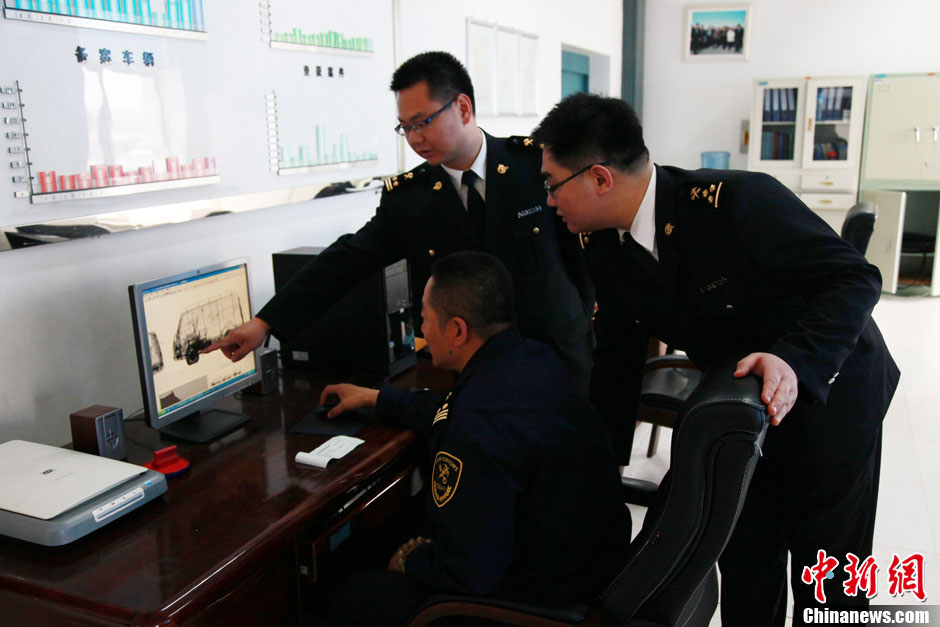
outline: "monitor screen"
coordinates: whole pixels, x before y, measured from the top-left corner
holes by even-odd
[[[199,442],[209,441],[248,420],[246,415],[213,409],[212,405],[221,398],[261,379],[254,352],[234,364],[219,351],[200,355],[201,350],[252,317],[246,260],[236,260],[136,284],[129,287],[145,415],[150,426],[178,439]]]

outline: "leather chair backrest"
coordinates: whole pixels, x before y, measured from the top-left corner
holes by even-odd
[[[701,598],[709,577],[732,532],[743,503],[769,421],[765,405],[760,399],[760,381],[754,377],[733,378],[735,363],[725,362],[710,367],[690,397],[673,430],[670,467],[645,518],[643,528],[631,544],[625,567],[602,594],[601,604],[620,623],[632,619],[643,619],[666,625],[682,624],[693,611]]]
[[[842,226],[841,237],[853,245],[860,253],[864,255],[871,237],[877,217],[877,205],[872,202],[860,202],[853,206],[847,213]]]

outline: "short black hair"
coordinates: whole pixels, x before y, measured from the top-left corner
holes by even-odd
[[[459,60],[450,53],[442,51],[429,51],[418,54],[404,62],[393,74],[390,87],[393,92],[398,92],[413,86],[423,81],[428,84],[430,98],[443,104],[463,93],[469,97],[474,113],[476,109],[473,85],[467,70]]]
[[[554,106],[533,132],[534,141],[549,151],[557,163],[574,171],[588,165],[604,161],[623,171],[636,172],[648,161],[649,153],[643,139],[642,126],[633,108],[621,99],[577,92],[567,97]]]
[[[512,280],[507,270],[500,260],[489,254],[477,251],[463,251],[444,256],[432,266],[431,277],[434,282],[428,297],[431,305],[437,314],[441,325],[455,317],[463,318],[471,330],[484,340],[500,332],[516,325]]]

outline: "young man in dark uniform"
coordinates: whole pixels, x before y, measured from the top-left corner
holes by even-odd
[[[862,560],[871,554],[880,461],[881,425],[900,375],[870,314],[880,295],[881,279],[878,271],[774,178],[758,173],[709,170],[690,171],[652,164],[634,111],[624,101],[580,94],[558,103],[536,130],[535,138],[543,147],[543,168],[550,201],[572,232],[580,233],[599,302],[595,325],[598,343],[592,389],[595,405],[607,420],[628,419],[637,397],[622,394],[626,382],[640,379],[646,332],[687,353],[700,369],[724,354],[740,359],[735,377],[753,373],[763,378],[763,398],[773,419],[738,525],[720,561],[722,623],[725,627],[785,624],[787,551],[790,555],[796,624],[802,621],[800,609],[814,604],[814,587],[801,581],[802,568],[815,566],[819,549],[845,564],[849,551]],[[843,569],[825,587],[829,606],[867,603],[842,593]]]
[[[482,250],[499,257],[513,277],[521,333],[549,344],[586,388],[594,343],[589,320],[594,301],[577,239],[564,228],[546,202],[540,174],[540,151],[529,138],[495,138],[481,131],[476,123],[473,86],[463,65],[447,52],[426,52],[407,60],[395,73],[390,86],[397,99],[399,124],[396,129],[426,162],[411,171],[388,179],[376,215],[356,233],[344,235],[312,261],[250,321],[206,350],[218,348],[235,361],[260,345],[270,331],[281,340],[298,336],[344,294],[373,273],[405,257],[410,261],[413,303],[418,303],[434,260],[460,250]]]
[[[625,506],[609,434],[585,395],[555,354],[541,343],[523,339],[515,328],[511,279],[502,264],[492,256],[477,252],[460,252],[441,259],[435,265],[423,296],[423,330],[435,366],[458,372],[454,386],[443,399],[392,388],[372,390],[345,384],[326,387],[321,402],[336,394],[340,401],[330,415],[374,405],[378,417],[414,431],[428,441],[431,463],[428,509],[434,530],[430,541],[419,538],[407,543],[392,556],[387,570],[362,574],[344,588],[346,616],[353,624],[400,624],[423,597],[434,591],[474,594],[498,593],[532,598],[542,595],[588,600],[610,581],[630,540],[629,513]]]

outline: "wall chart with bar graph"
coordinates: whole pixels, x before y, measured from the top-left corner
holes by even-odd
[[[353,191],[379,185],[375,180],[399,171],[399,141],[393,130],[396,118],[394,98],[387,86],[394,68],[392,0],[348,0],[339,7],[297,0],[232,3],[226,0],[4,0],[0,26],[0,142],[0,225],[32,225],[224,198],[240,198],[280,190],[333,188]]]
[[[352,0],[340,10],[282,0],[266,0],[261,3],[261,36],[278,54],[290,64],[302,63],[303,80],[287,75],[266,95],[271,169],[281,175],[305,174],[329,170],[367,167],[379,163],[381,153],[395,149],[396,138],[388,134],[395,118],[394,100],[386,88],[393,68],[383,63],[375,51],[384,49],[393,43],[376,10],[380,4],[366,0]]]
[[[4,0],[5,18],[26,21],[160,35],[184,38],[205,39],[206,30],[202,0]]]

